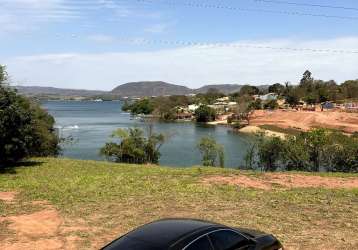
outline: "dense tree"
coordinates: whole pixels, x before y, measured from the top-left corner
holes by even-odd
[[[197,146],[202,156],[202,162],[203,166],[217,166],[224,167],[224,150],[222,145],[218,144],[214,138],[210,136],[205,137],[201,138]]]
[[[210,122],[215,120],[216,115],[216,111],[212,108],[206,105],[201,105],[200,107],[195,110],[195,115],[197,123],[198,122]]]
[[[151,100],[147,98],[145,98],[140,100],[139,100],[131,104],[125,103],[123,107],[122,105],[122,110],[126,111],[130,111],[133,114],[143,114],[147,115],[152,113],[154,109],[154,106]]]
[[[358,98],[358,79],[356,80],[352,80],[346,81],[340,86],[341,90],[341,94],[342,93],[344,98],[348,98],[349,99],[354,98]]]
[[[1,76],[0,77],[0,161],[0,165],[4,165],[16,162],[28,157],[39,156],[54,156],[58,155],[60,151],[58,138],[53,127],[55,122],[52,116],[39,107],[39,105],[16,93],[15,91],[4,85],[7,77],[4,67],[0,67]]]

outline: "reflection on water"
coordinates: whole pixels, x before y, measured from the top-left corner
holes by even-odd
[[[111,133],[118,128],[126,128],[136,126],[146,128],[145,124],[135,119],[131,119],[129,114],[121,111],[121,102],[96,102],[54,101],[42,103],[43,107],[56,118],[56,124],[62,137],[72,136],[75,143],[66,145],[62,154],[66,157],[81,159],[85,159],[104,160],[99,154],[99,150],[110,138]],[[225,165],[228,167],[236,167],[244,165],[243,159],[250,142],[250,136],[234,133],[230,130],[224,127],[218,127],[188,122],[168,123],[162,123],[158,122],[153,124],[155,132],[164,133],[173,135],[167,143],[162,146],[161,151],[162,156],[160,160],[160,165],[177,166],[191,166],[200,164],[200,155],[196,148],[197,141],[202,137],[210,134],[220,143],[224,145],[225,153]]]

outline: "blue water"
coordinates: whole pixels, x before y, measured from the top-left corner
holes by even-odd
[[[148,127],[144,123],[131,118],[129,114],[121,111],[121,102],[87,102],[65,101],[50,101],[41,103],[47,111],[55,117],[56,123],[62,137],[72,136],[74,139],[73,143],[64,145],[63,156],[78,159],[105,160],[99,154],[99,150],[107,141],[111,140],[110,136],[113,131],[118,128],[127,128],[137,126],[145,129]],[[206,126],[188,122],[166,123],[155,122],[153,131],[172,135],[167,143],[162,146],[160,164],[170,166],[179,166],[186,167],[200,164],[200,154],[196,148],[196,145],[200,138],[207,135],[212,135],[220,143],[224,146],[225,154],[225,166],[233,168],[244,165],[244,157],[251,141],[251,137],[243,134],[233,133],[229,128],[218,126]]]

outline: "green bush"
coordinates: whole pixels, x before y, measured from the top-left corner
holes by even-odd
[[[152,163],[156,164],[159,162],[160,154],[159,150],[162,145],[165,141],[165,136],[161,134],[151,134],[146,138],[142,129],[136,128],[131,128],[127,130],[123,129],[119,129],[115,131],[112,135],[113,138],[121,139],[119,143],[112,142],[106,143],[104,147],[101,149],[100,153],[105,156],[108,160],[116,162],[139,164]]]
[[[58,155],[60,151],[58,138],[53,127],[55,122],[52,116],[38,106],[39,105],[18,94],[13,90],[1,84],[0,87],[0,165],[4,165],[22,160],[28,157],[43,156],[54,156]]]

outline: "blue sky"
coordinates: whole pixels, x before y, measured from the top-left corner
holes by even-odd
[[[350,51],[358,51],[358,1],[350,0],[341,1],[335,0],[287,0],[299,4],[284,4],[279,1],[251,0],[46,0],[0,0],[0,63],[7,65],[14,84],[110,90],[123,82],[145,80],[162,80],[191,87],[197,87],[207,84],[234,83],[268,84],[276,82],[297,81],[305,69],[311,69],[317,78],[332,79],[339,81],[358,78],[358,53],[322,53],[227,46],[208,46],[212,43],[225,43],[225,45],[240,45],[300,48],[325,49],[338,49]],[[299,5],[301,3],[350,7],[356,9],[328,8]],[[208,44],[201,46],[191,46],[185,42],[198,42]],[[336,16],[341,18],[305,15],[305,14]]]

